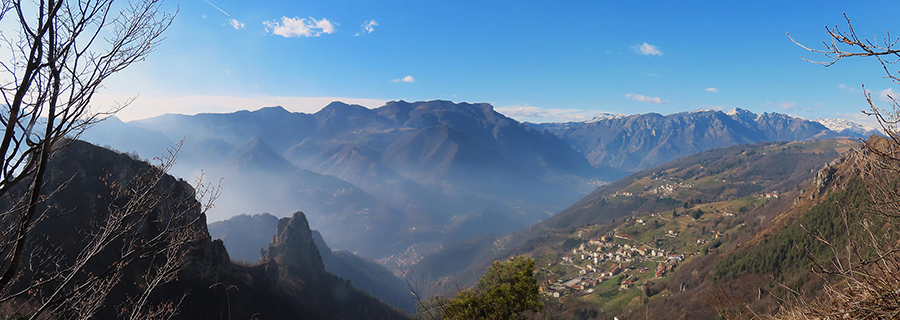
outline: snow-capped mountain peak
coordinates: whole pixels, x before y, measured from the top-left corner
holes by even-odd
[[[620,114],[604,113],[600,113],[600,114],[589,120],[585,122],[587,123],[591,123],[598,122],[604,120],[608,120],[622,118],[626,117],[629,115]]]
[[[874,131],[879,131],[875,127],[863,125],[849,120],[843,119],[832,118],[830,119],[819,119],[815,121],[821,124],[830,130],[837,132],[842,132],[846,130],[859,134],[865,134]]]
[[[724,112],[726,114],[733,117],[734,116],[741,114],[742,115],[750,115],[755,116],[757,115],[748,110],[737,107],[732,110]]]

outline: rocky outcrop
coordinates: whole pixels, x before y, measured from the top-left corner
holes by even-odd
[[[317,280],[320,274],[326,274],[324,263],[314,242],[308,222],[304,214],[298,211],[289,218],[283,218],[278,221],[277,230],[273,240],[263,256],[263,261],[271,260],[277,262],[279,266],[287,270],[290,275]]]
[[[151,306],[180,300],[178,313],[172,319],[204,319],[226,317],[242,319],[405,319],[403,314],[356,289],[349,283],[325,271],[323,262],[314,244],[308,224],[302,212],[280,222],[278,232],[263,262],[252,265],[232,263],[222,241],[211,239],[193,188],[185,182],[163,174],[156,167],[120,154],[79,141],[73,141],[68,147],[54,154],[48,169],[45,190],[50,190],[39,211],[48,215],[37,224],[28,242],[28,263],[24,264],[20,279],[23,284],[72,263],[91,238],[100,233],[111,213],[128,206],[140,208],[145,204],[149,206],[147,215],[128,218],[126,224],[136,226],[113,238],[109,246],[86,263],[83,273],[75,276],[77,282],[93,274],[100,274],[110,266],[122,261],[123,247],[135,243],[155,243],[164,230],[180,230],[176,256],[184,257],[176,277],[155,289],[147,298]],[[134,302],[128,298],[137,296],[146,285],[147,278],[159,270],[160,261],[165,262],[165,254],[148,251],[126,267],[121,274],[121,279],[106,297],[94,318],[105,319],[119,318],[120,307]],[[135,194],[156,196],[159,201],[129,202]],[[147,192],[134,192],[148,185],[144,179],[148,174],[156,179]],[[42,299],[43,289],[29,291],[27,299]],[[10,197],[0,198],[0,209],[10,208]],[[22,290],[14,286],[11,291]]]

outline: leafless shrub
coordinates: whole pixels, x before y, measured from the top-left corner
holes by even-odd
[[[91,318],[121,278],[125,269],[137,261],[150,261],[141,290],[126,312],[119,315],[124,318],[143,318],[147,316],[171,314],[178,303],[151,306],[147,303],[146,294],[172,278],[183,264],[183,251],[176,250],[196,236],[190,228],[188,209],[167,202],[165,192],[160,192],[160,181],[174,160],[174,153],[160,161],[160,165],[126,184],[109,186],[118,201],[108,209],[109,215],[100,221],[88,236],[87,245],[76,256],[62,258],[62,243],[43,243],[26,255],[26,243],[32,239],[49,239],[48,235],[37,233],[41,225],[54,217],[47,215],[55,206],[48,201],[67,186],[63,183],[53,190],[46,190],[48,164],[53,150],[65,147],[67,137],[76,137],[91,125],[108,117],[129,104],[130,100],[103,109],[90,102],[107,78],[145,57],[157,47],[163,33],[172,22],[173,15],[159,11],[160,0],[138,0],[127,3],[118,12],[113,5],[115,0],[53,0],[41,1],[1,0],[0,5],[0,20],[17,28],[0,33],[0,45],[8,59],[0,62],[0,124],[4,129],[0,142],[0,196],[6,204],[0,214],[0,257],[0,305],[9,306],[14,304],[27,305],[19,315],[32,319],[42,319],[54,314],[65,314],[65,318]],[[91,264],[101,255],[106,257],[113,248],[118,251],[115,262],[97,270]],[[171,216],[155,217],[156,212],[172,212]],[[172,211],[160,210],[164,206],[174,206]],[[14,302],[28,296],[27,303]]]
[[[895,97],[886,95],[889,108],[879,107],[863,86],[864,95],[870,109],[861,111],[877,120],[886,138],[873,137],[866,141],[864,148],[851,154],[846,164],[850,173],[858,176],[865,185],[868,198],[864,208],[853,208],[841,213],[844,240],[826,239],[819,236],[815,230],[806,231],[830,248],[833,258],[824,260],[811,255],[814,262],[813,271],[830,280],[825,286],[823,296],[814,300],[803,299],[800,293],[794,292],[792,299],[775,316],[755,316],[752,318],[777,319],[895,319],[900,317],[900,232],[900,171],[900,133],[897,126],[900,121],[900,105]],[[899,39],[888,34],[880,40],[876,37],[870,39],[860,38],[845,14],[847,26],[846,31],[836,27],[826,29],[830,40],[823,43],[825,49],[813,49],[803,46],[806,50],[823,55],[829,60],[814,63],[830,66],[845,58],[856,57],[874,57],[886,72],[886,78],[900,85],[897,71],[891,69],[900,59],[900,51],[896,46]]]
[[[83,247],[72,257],[64,256],[73,246],[68,244],[68,250],[61,250],[66,245],[50,243],[54,248],[41,247],[30,255],[29,266],[18,271],[15,280],[0,293],[0,303],[22,300],[35,307],[29,318],[36,319],[44,315],[61,315],[65,318],[86,319],[95,315],[100,308],[109,307],[106,302],[109,295],[125,276],[140,275],[140,279],[132,284],[137,288],[117,309],[118,317],[124,319],[165,319],[175,314],[182,299],[157,303],[151,302],[150,295],[162,285],[175,279],[188,261],[187,254],[192,243],[204,238],[204,213],[219,194],[220,188],[199,180],[200,191],[186,194],[175,194],[176,183],[166,183],[167,171],[174,163],[177,149],[173,149],[169,155],[158,160],[158,164],[136,175],[129,181],[121,183],[111,176],[107,181],[110,197],[106,215],[102,216],[88,229]],[[44,215],[45,220],[50,221],[55,217]],[[201,202],[195,201],[194,196],[199,196]]]

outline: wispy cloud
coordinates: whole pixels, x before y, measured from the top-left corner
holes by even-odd
[[[407,76],[402,78],[396,79],[391,80],[391,82],[395,82],[411,83],[415,82],[415,80],[411,75],[407,75]]]
[[[653,77],[658,77],[658,75],[653,73],[646,73],[646,75]]]
[[[361,30],[354,35],[354,37],[356,37],[362,35],[371,33],[374,31],[374,27],[379,25],[378,24],[374,19],[370,19],[370,20],[364,22],[361,26]]]
[[[588,120],[598,112],[594,111],[589,111],[578,109],[543,108],[532,106],[506,106],[494,108],[496,111],[509,117],[526,120],[530,120],[544,122],[555,122],[578,121]]]
[[[796,109],[797,105],[796,103],[792,102],[780,101],[782,102],[778,102],[777,106],[779,109],[786,110],[792,110]]]
[[[705,91],[710,92],[719,92],[719,90],[718,89],[713,87],[708,87],[710,88],[706,88]]]
[[[624,95],[626,96],[624,97],[643,102],[647,102],[657,104],[666,104],[669,102],[658,97],[651,97],[643,95],[629,93]]]
[[[658,47],[644,42],[644,43],[640,45],[632,46],[632,47],[635,51],[636,52],[642,55],[656,55],[660,56],[664,54],[659,50],[659,48]]]
[[[205,2],[225,15],[230,18],[226,19],[228,25],[232,26],[234,29],[238,30],[244,28],[244,23],[241,22],[234,18],[231,18],[231,15],[219,7],[207,0],[204,0]],[[203,15],[203,18],[206,18],[206,15]]]
[[[228,21],[230,25],[236,29],[237,30],[244,28],[246,28],[245,27],[244,23],[240,22],[237,20],[233,18],[230,18]]]
[[[842,90],[848,92],[852,93],[856,93],[857,94],[862,92],[860,91],[862,90],[851,87],[850,87],[845,84],[838,84],[837,87]]]
[[[887,88],[889,89],[883,90],[878,92],[878,99],[882,101],[888,102],[892,102],[896,100],[900,100],[900,95],[898,95],[896,91],[895,93],[892,88]]]
[[[788,111],[793,111],[795,110],[807,112],[812,112],[813,110],[811,108],[799,106],[795,102],[787,101],[780,101],[776,103],[768,102],[765,104],[768,106],[774,106],[781,110]]]
[[[299,18],[297,17],[291,18],[283,16],[280,22],[275,20],[262,22],[266,27],[266,32],[270,32],[274,35],[282,36],[287,38],[296,37],[317,37],[324,33],[329,34],[334,33],[336,24],[324,18],[317,20],[311,17],[307,18]]]

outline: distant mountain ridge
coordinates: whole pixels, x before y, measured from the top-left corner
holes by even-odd
[[[734,145],[772,141],[798,141],[841,137],[864,138],[878,132],[846,120],[828,119],[813,121],[778,113],[765,113],[757,114],[741,108],[737,108],[731,111],[699,110],[664,115],[652,113],[625,116],[604,114],[588,121],[580,122],[528,124],[534,128],[548,131],[564,139],[583,154],[595,168],[618,171],[620,176],[657,165],[676,158],[702,151]]]
[[[299,210],[306,212],[311,225],[320,231],[332,246],[374,258],[397,257],[406,251],[427,253],[447,241],[457,241],[476,233],[496,234],[513,231],[550,216],[590,191],[600,173],[566,142],[550,133],[534,129],[496,112],[489,104],[456,103],[436,100],[419,102],[393,101],[374,109],[334,101],[314,114],[290,112],[279,106],[225,114],[167,115],[125,123],[111,123],[111,129],[102,123],[92,130],[103,133],[91,135],[93,141],[124,150],[133,150],[130,145],[139,146],[142,157],[151,158],[165,151],[143,146],[140,136],[153,134],[171,141],[185,140],[174,173],[191,178],[203,173],[211,179],[223,178],[224,193],[210,214],[212,222],[243,213],[269,212],[278,216]],[[109,139],[109,133],[116,131],[142,133]],[[419,253],[410,253],[411,259],[395,258],[399,261],[415,261]]]
[[[825,126],[831,130],[840,133],[845,133],[849,135],[860,135],[862,139],[872,135],[881,135],[881,132],[877,128],[860,124],[849,120],[832,118],[828,119],[821,119],[813,120]]]
[[[168,141],[185,140],[174,173],[191,179],[202,172],[213,179],[224,177],[225,193],[211,215],[213,221],[244,213],[270,212],[277,216],[303,209],[312,225],[333,246],[380,260],[397,270],[445,244],[487,234],[499,234],[514,231],[550,217],[600,186],[634,172],[689,154],[731,145],[773,141],[792,141],[858,135],[854,130],[836,132],[820,123],[775,113],[756,114],[739,108],[729,112],[702,110],[665,115],[652,113],[640,115],[603,114],[587,122],[540,124],[522,123],[496,112],[490,104],[434,100],[417,102],[393,101],[374,109],[334,101],[314,114],[290,112],[279,106],[224,114],[168,115],[125,123],[98,124],[92,141],[122,150],[137,150],[145,159],[164,153],[148,151]]]

